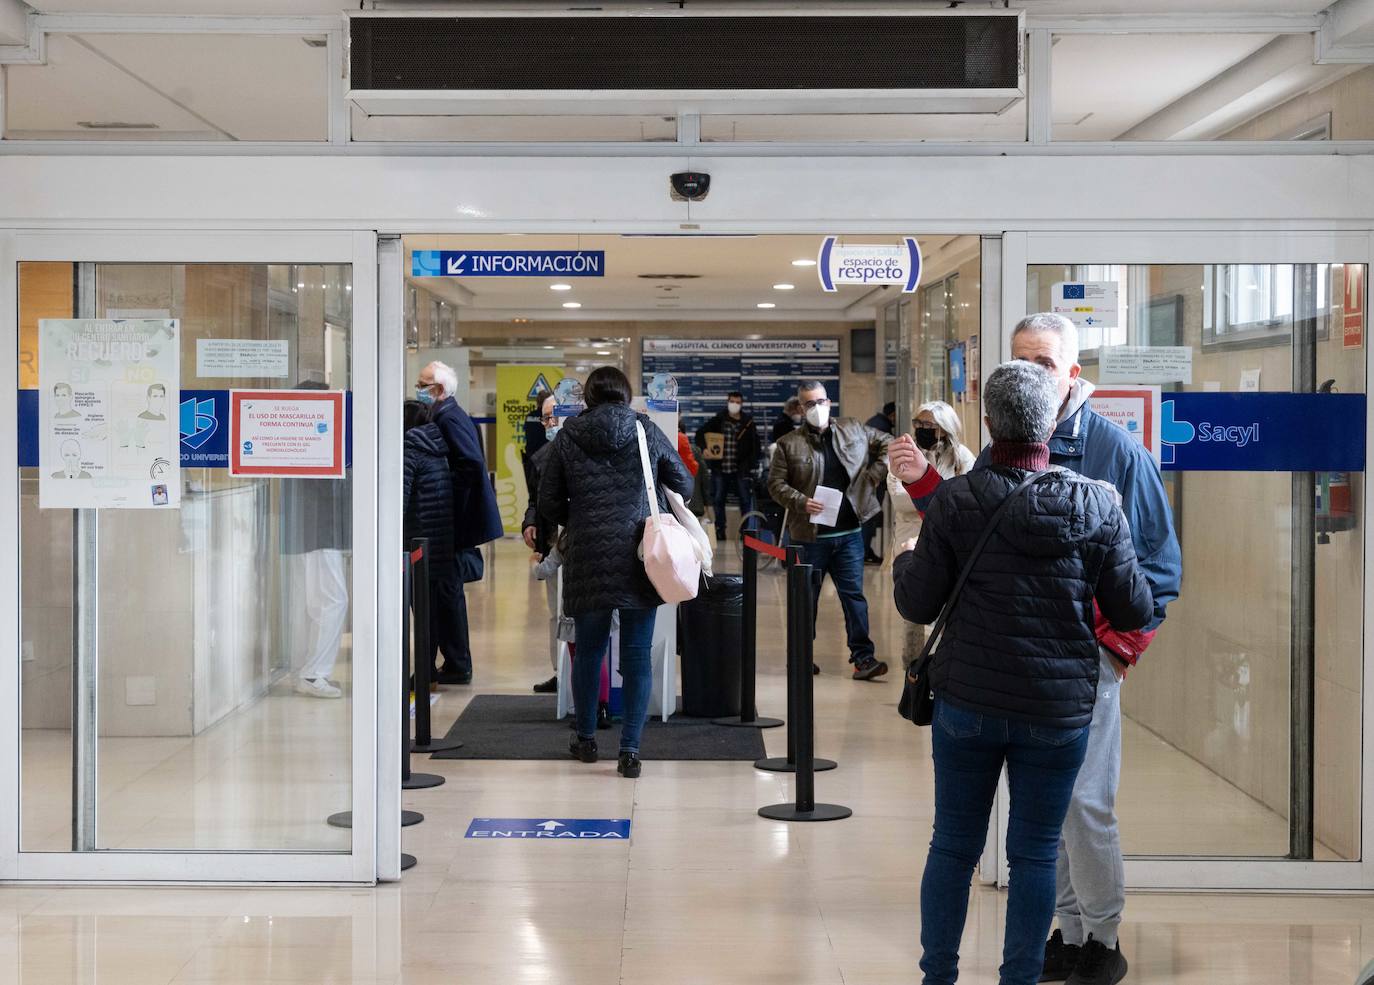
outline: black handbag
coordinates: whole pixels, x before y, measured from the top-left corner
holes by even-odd
[[[464,548],[457,550],[455,559],[457,570],[464,583],[470,583],[482,580],[484,576],[484,561],[481,548]]]
[[[1002,502],[987,523],[961,571],[940,615],[929,633],[921,654],[911,666],[905,678],[903,692],[898,705],[898,714],[918,726],[930,725],[933,717],[934,695],[930,680],[934,651],[970,573],[1007,508],[1015,498],[1044,476],[1059,470],[1051,468],[1033,473],[1017,486]]]

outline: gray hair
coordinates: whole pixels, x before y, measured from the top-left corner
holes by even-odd
[[[1060,402],[1057,381],[1051,373],[1036,364],[1022,360],[1013,360],[1002,364],[989,376],[984,385],[983,399],[989,431],[994,441],[1021,443],[1042,443],[1047,441],[1055,430]]]
[[[1079,338],[1077,328],[1071,320],[1064,316],[1056,313],[1043,312],[1030,315],[1020,320],[1013,329],[1012,338],[1026,332],[1055,334],[1060,337],[1060,355],[1069,367],[1078,363],[1079,347]]]
[[[824,383],[818,380],[804,380],[799,386],[797,390],[797,396],[800,400],[800,395],[804,392],[812,390],[822,390],[827,392]]]
[[[439,361],[434,361],[431,365],[435,383],[441,386],[444,397],[449,397],[456,394],[458,384],[456,371],[451,366]]]
[[[949,404],[943,401],[930,401],[923,404],[918,408],[914,417],[918,417],[923,413],[929,413],[933,418],[937,426],[941,428],[952,440],[956,444],[961,443],[962,437],[962,426],[957,414]]]

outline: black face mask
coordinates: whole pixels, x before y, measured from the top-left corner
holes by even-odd
[[[915,429],[914,434],[915,441],[919,448],[927,451],[932,449],[940,442],[939,433],[935,428],[920,427]]]

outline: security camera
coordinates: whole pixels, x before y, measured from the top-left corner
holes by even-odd
[[[670,176],[671,188],[671,196],[673,200],[694,202],[704,200],[709,192],[711,178],[708,173],[690,171],[674,173]]]

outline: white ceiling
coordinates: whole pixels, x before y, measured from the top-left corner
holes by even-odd
[[[406,269],[412,250],[472,250],[495,249],[542,250],[605,250],[606,277],[563,279],[573,290],[555,293],[548,287],[560,278],[421,278],[415,281],[425,289],[460,306],[460,320],[501,320],[518,318],[580,320],[697,319],[872,320],[874,303],[894,294],[895,289],[874,293],[872,289],[848,288],[829,295],[821,289],[815,267],[794,267],[792,259],[815,259],[821,244],[821,236],[640,236],[508,235],[500,236],[408,236],[404,241]],[[977,253],[977,237],[918,236],[928,270],[948,265],[948,259]],[[696,274],[693,280],[645,280],[640,274]],[[849,242],[897,242],[893,237],[863,236],[845,238]],[[568,300],[584,305],[572,312],[561,307]],[[774,290],[777,283],[792,283],[793,291]],[[775,309],[757,309],[759,302],[775,303]]]

